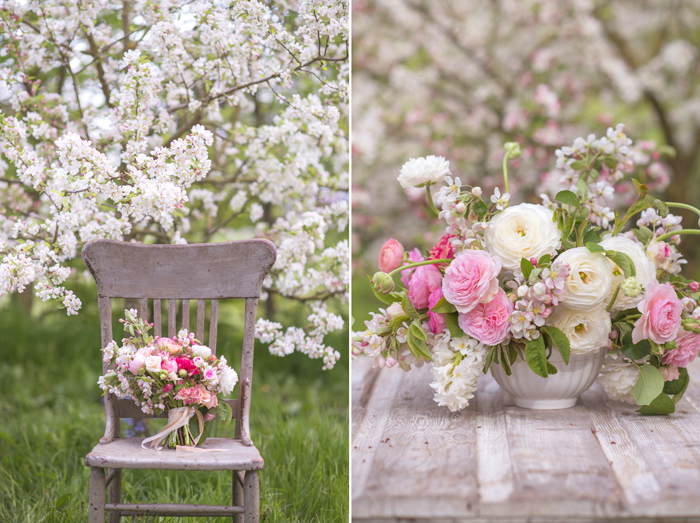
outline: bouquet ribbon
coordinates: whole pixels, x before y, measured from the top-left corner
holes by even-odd
[[[199,434],[194,440],[194,446],[198,443],[203,431],[204,422],[202,414],[194,407],[180,407],[168,410],[168,423],[160,432],[153,436],[146,438],[142,441],[142,448],[147,449],[146,443],[151,443],[151,447],[159,451],[162,450],[162,444],[166,441],[169,434],[178,430],[178,429],[187,425],[192,417],[196,414],[199,422]]]

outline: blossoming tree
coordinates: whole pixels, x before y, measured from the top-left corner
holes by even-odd
[[[575,0],[530,2],[367,0],[353,3],[353,165],[358,211],[354,216],[359,245],[380,245],[379,236],[401,234],[393,224],[412,224],[402,230],[414,230],[426,215],[405,203],[404,192],[391,182],[406,159],[430,154],[450,158],[452,172],[466,183],[475,183],[490,193],[501,179],[502,143],[512,140],[526,145],[514,165],[518,172],[509,189],[514,201],[535,201],[542,192],[552,197],[561,186],[561,171],[548,162],[555,150],[594,130],[598,133],[618,121],[626,121],[635,132],[635,163],[640,169],[641,180],[653,191],[667,191],[670,201],[691,202],[700,196],[691,181],[697,174],[700,128],[697,110],[700,105],[700,50],[696,33],[700,23],[700,13],[695,2],[580,2]],[[640,139],[647,138],[675,149],[676,155],[659,158],[671,150]],[[425,193],[408,189],[408,198],[422,201]],[[593,210],[608,219],[613,209],[602,207]],[[619,187],[631,196],[636,193],[630,183]],[[377,193],[381,195],[383,206],[375,206]],[[668,185],[671,174],[677,183]]]
[[[80,300],[64,285],[81,245],[94,238],[166,243],[203,242],[234,238],[244,234],[271,238],[278,248],[278,261],[263,287],[268,300],[276,295],[310,308],[307,326],[286,328],[270,319],[258,320],[257,337],[280,356],[297,350],[324,361],[324,368],[332,368],[340,353],[324,344],[325,334],[343,327],[343,319],[327,305],[345,301],[348,280],[347,203],[348,2],[344,0],[312,0],[289,4],[251,0],[239,2],[81,1],[7,1],[0,9],[0,295],[24,291],[32,284],[41,300],[57,300],[71,316],[81,308]]]

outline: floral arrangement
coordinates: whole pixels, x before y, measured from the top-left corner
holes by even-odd
[[[379,256],[379,271],[370,278],[375,295],[388,306],[365,322],[366,330],[352,334],[353,355],[366,354],[380,367],[400,366],[404,371],[431,361],[435,401],[454,412],[467,406],[476,389],[478,377],[495,365],[501,365],[508,376],[515,361],[522,358],[535,373],[545,378],[559,371],[549,359],[556,350],[567,365],[570,358],[600,351],[608,351],[599,381],[611,398],[638,404],[642,414],[671,414],[688,385],[687,366],[700,351],[699,284],[680,275],[683,260],[678,248],[682,234],[700,234],[700,229],[681,229],[680,218],[669,213],[669,207],[682,207],[700,215],[700,210],[685,204],[664,202],[649,195],[648,187],[634,179],[635,165],[632,144],[620,124],[598,139],[593,134],[555,152],[562,190],[551,199],[543,193],[541,204],[524,203],[510,207],[508,188],[508,162],[520,156],[519,144],[506,142],[503,163],[505,193],[496,188],[488,204],[479,187],[463,186],[458,178],[452,178],[447,160],[436,156],[409,160],[402,168],[397,180],[404,187],[425,187],[429,205],[447,225],[444,236],[425,255],[417,249],[408,252],[393,238],[384,243]],[[632,179],[638,196],[623,215],[615,210],[613,185],[624,178]],[[434,205],[430,186],[441,183],[436,199],[440,210]],[[637,214],[636,227],[625,228]],[[400,284],[393,279],[400,274]]]
[[[114,340],[103,348],[103,360],[113,368],[99,379],[98,383],[104,392],[112,394],[121,399],[132,399],[147,415],[157,415],[165,411],[176,411],[174,416],[169,414],[169,423],[158,435],[143,440],[159,450],[163,442],[169,448],[196,445],[203,431],[204,423],[218,417],[226,423],[230,422],[232,415],[231,407],[218,397],[230,394],[238,380],[237,373],[228,365],[225,356],[217,358],[208,347],[203,345],[186,329],[181,330],[174,339],[149,336],[148,332],[153,325],[138,317],[138,311],[134,309],[125,310],[125,319],[120,319],[130,336],[122,339],[122,348]],[[196,415],[200,422],[200,435],[195,438],[189,428],[189,420]]]

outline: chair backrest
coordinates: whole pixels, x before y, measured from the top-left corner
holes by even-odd
[[[190,300],[197,300],[197,322],[195,334],[198,340],[216,350],[219,299],[241,298],[246,300],[244,336],[239,374],[239,400],[227,400],[236,418],[236,437],[248,438],[248,417],[250,406],[250,389],[252,378],[254,336],[258,299],[261,292],[262,282],[276,260],[275,246],[268,240],[256,239],[207,244],[175,245],[147,245],[109,240],[94,240],[87,243],[82,250],[82,257],[97,284],[102,343],[103,347],[113,340],[112,327],[112,298],[139,299],[139,316],[154,323],[154,334],[162,336],[161,315],[162,301],[167,304],[168,336],[173,337],[177,332],[177,300],[181,300],[182,313],[180,327],[189,330]],[[119,400],[106,393],[105,398],[106,430],[103,443],[119,436],[119,418],[148,417],[131,400]],[[205,340],[205,314],[206,300],[210,300],[210,315],[209,338]],[[103,364],[104,373],[110,368],[107,364]],[[152,310],[149,315],[149,299]]]

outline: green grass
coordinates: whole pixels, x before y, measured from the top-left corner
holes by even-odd
[[[94,297],[82,296],[85,308],[78,317],[67,318],[61,311],[47,311],[29,316],[14,304],[0,308],[0,492],[0,522],[86,522],[89,470],[84,465],[84,457],[104,433],[104,416],[97,379],[101,372],[99,326]],[[261,516],[265,522],[326,522],[347,521],[349,512],[348,446],[348,372],[347,349],[335,369],[321,372],[321,363],[298,353],[281,359],[270,355],[264,347],[256,347],[251,416],[251,434],[266,463],[261,475]],[[231,473],[204,473],[157,471],[124,471],[124,502],[182,502],[212,504],[230,504]],[[226,354],[236,369],[240,364],[240,325],[234,308],[222,308],[218,352]],[[127,518],[123,521],[231,521],[220,518]],[[341,334],[334,339],[335,347],[346,347]],[[232,435],[233,425],[214,431]]]

